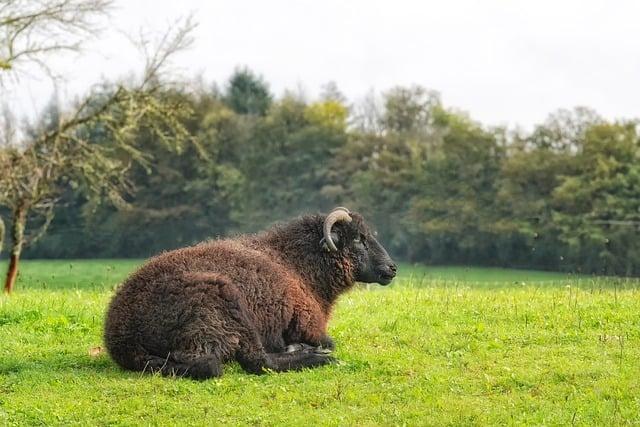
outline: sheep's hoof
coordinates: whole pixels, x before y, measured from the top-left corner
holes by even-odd
[[[328,335],[321,338],[320,342],[320,346],[325,349],[334,350],[335,348],[335,343],[333,339],[329,336]]]
[[[298,343],[294,344],[291,344],[286,347],[285,352],[285,353],[304,352],[311,352],[315,350],[315,347],[302,343]]]
[[[327,348],[323,348],[322,346],[315,347],[304,343],[297,343],[288,345],[285,349],[285,353],[290,353],[301,352],[306,353],[325,354],[329,354],[333,351]]]
[[[330,355],[325,353],[321,353],[313,352],[308,355],[309,359],[309,366],[320,366],[337,363],[337,359]]]

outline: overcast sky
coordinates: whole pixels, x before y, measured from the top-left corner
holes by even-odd
[[[108,28],[98,40],[87,44],[84,55],[66,57],[54,63],[55,69],[67,77],[61,91],[63,100],[83,91],[102,77],[115,77],[140,68],[130,43],[121,32],[136,33],[140,26],[160,31],[179,16],[194,12],[198,24],[194,48],[180,56],[181,65],[188,75],[200,74],[208,81],[224,82],[237,65],[246,65],[263,76],[276,94],[302,85],[312,97],[327,81],[335,81],[352,102],[373,89],[380,91],[396,85],[418,84],[440,92],[446,105],[464,110],[482,123],[530,126],[541,121],[553,110],[581,105],[590,106],[607,117],[640,117],[640,1],[558,0],[554,1],[460,0],[436,1],[317,0],[265,1],[256,0],[166,1],[117,1]],[[46,82],[24,77],[9,99],[17,112],[31,114],[50,98],[51,86]]]

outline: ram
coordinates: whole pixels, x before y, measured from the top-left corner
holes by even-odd
[[[153,258],[128,278],[115,294],[108,309],[104,335],[106,347],[113,360],[126,369],[203,379],[222,375],[222,363],[235,359],[249,373],[259,374],[269,371],[286,371],[318,366],[332,362],[333,341],[327,334],[327,323],[338,296],[353,287],[355,282],[390,284],[396,273],[396,265],[378,242],[361,216],[344,208],[336,208],[327,215],[307,215],[279,225],[259,234],[206,242],[161,254]]]

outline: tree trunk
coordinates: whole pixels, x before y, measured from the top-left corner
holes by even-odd
[[[3,220],[1,216],[0,218],[0,254],[2,253],[4,241],[5,231],[5,225]]]
[[[10,260],[7,273],[4,290],[7,294],[11,293],[13,290],[17,276],[20,257],[24,241],[24,231],[25,227],[27,210],[24,205],[20,204],[13,212],[13,218],[11,230],[12,238],[12,243]]]

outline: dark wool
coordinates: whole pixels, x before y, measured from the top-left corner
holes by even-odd
[[[353,286],[355,280],[353,255],[349,246],[333,253],[321,249],[324,215],[309,215],[273,228],[261,234],[204,242],[194,246],[163,253],[151,259],[124,282],[111,301],[107,314],[104,337],[109,354],[121,366],[126,369],[203,378],[221,375],[223,362],[236,359],[247,372],[261,373],[268,369],[279,371],[320,365],[332,361],[331,357],[308,346],[334,347],[327,333],[327,323],[337,297]],[[369,231],[361,216],[354,213],[352,223],[338,223],[333,226],[346,242]],[[303,351],[286,352],[287,344],[306,343]]]

